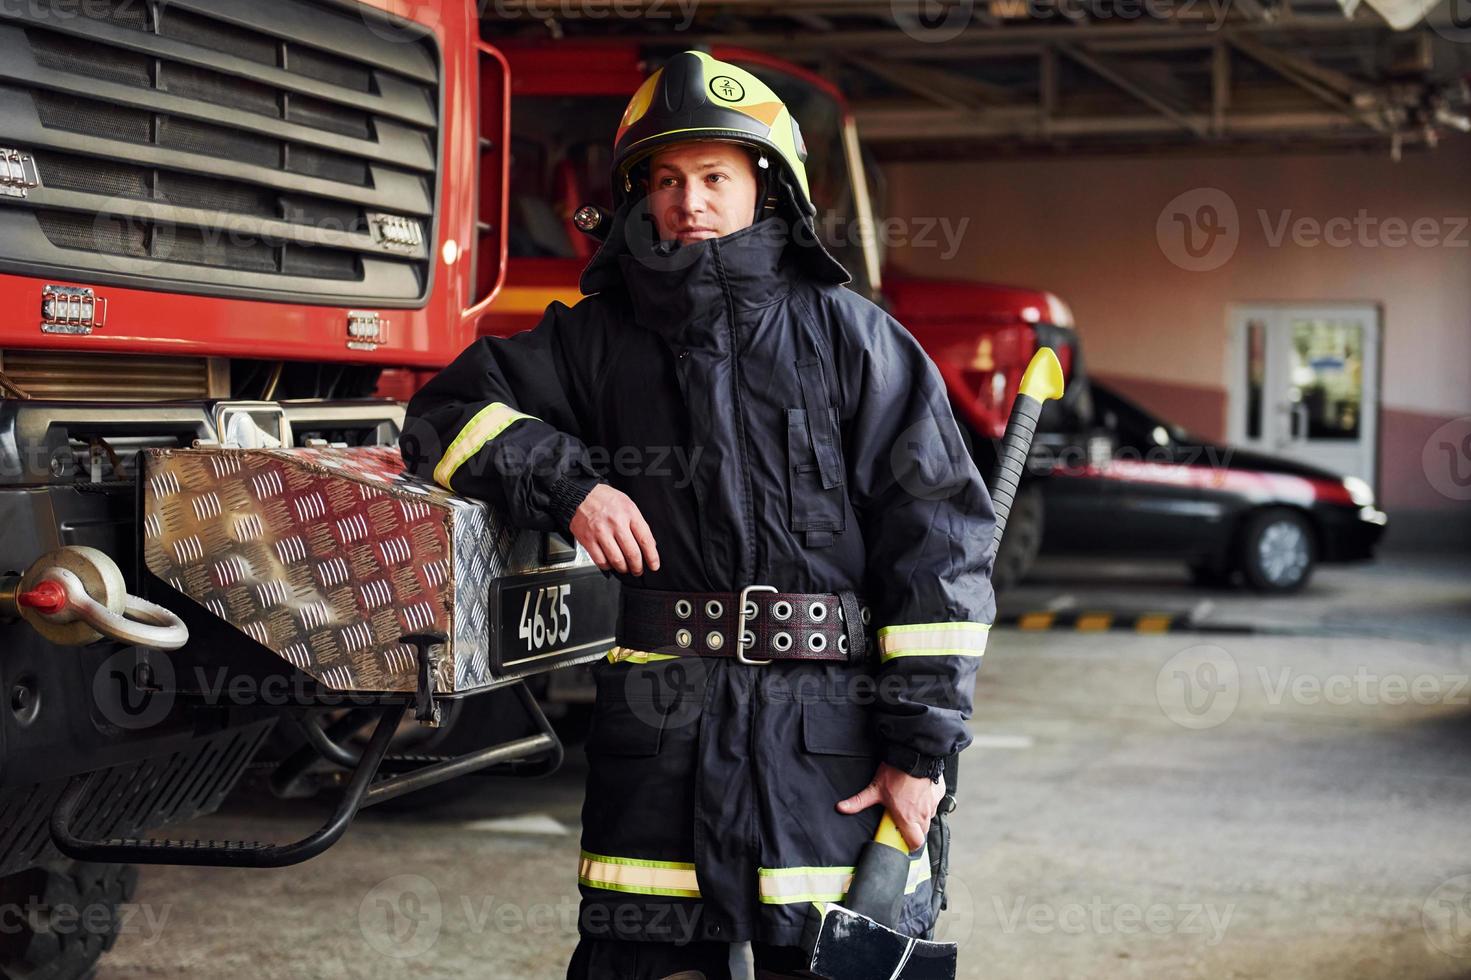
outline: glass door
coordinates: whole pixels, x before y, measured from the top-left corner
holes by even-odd
[[[1371,305],[1295,305],[1234,307],[1231,316],[1231,379],[1229,387],[1229,438],[1233,444],[1275,455],[1286,456],[1376,484],[1379,332],[1378,310]]]

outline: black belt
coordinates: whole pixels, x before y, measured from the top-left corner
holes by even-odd
[[[777,592],[774,587],[757,585],[735,592],[690,593],[623,588],[617,637],[619,645],[639,651],[680,656],[731,657],[750,665],[777,660],[858,662],[864,659],[870,646],[871,610],[852,592],[806,594]],[[745,643],[736,642],[743,631]]]

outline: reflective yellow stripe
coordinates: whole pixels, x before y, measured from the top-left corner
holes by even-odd
[[[984,654],[990,629],[988,624],[968,622],[917,624],[895,625],[881,628],[878,633],[882,661],[898,657],[955,655],[979,657]]]
[[[931,879],[931,869],[926,846],[916,858],[912,858],[905,890],[905,894],[911,894],[917,890],[918,886]]]
[[[784,904],[836,902],[843,899],[851,883],[854,867],[822,867],[758,868],[759,899],[762,904]],[[927,848],[911,859],[905,894],[911,894],[932,877]]]
[[[613,857],[582,851],[579,870],[579,884],[604,890],[636,894],[699,898],[700,892],[693,864]]]
[[[607,660],[612,663],[625,662],[639,664],[665,660],[680,659],[677,655],[654,653],[616,645],[608,651]]]
[[[854,867],[801,867],[772,869],[758,868],[759,899],[762,904],[791,904],[807,902],[839,901],[844,897],[853,877]]]
[[[576,285],[559,287],[553,286],[504,286],[497,295],[491,308],[492,314],[541,314],[553,301],[560,301],[571,308],[583,298]]]
[[[477,413],[464,427],[448,448],[434,471],[434,480],[447,489],[451,489],[450,480],[457,470],[486,444],[516,420],[535,417],[517,411],[504,403],[493,402]]]
[[[1095,632],[1108,630],[1112,624],[1113,618],[1112,614],[1106,613],[1088,613],[1078,617],[1075,623],[1075,629],[1084,632]]]

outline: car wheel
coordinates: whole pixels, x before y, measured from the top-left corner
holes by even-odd
[[[1305,517],[1295,511],[1284,509],[1269,509],[1253,515],[1246,524],[1242,538],[1241,567],[1248,584],[1257,591],[1282,594],[1300,590],[1311,577],[1316,561],[1316,550],[1313,528]]]
[[[1019,488],[1009,515],[1006,529],[1002,537],[992,574],[992,585],[998,591],[1008,589],[1024,580],[1040,551],[1044,526],[1044,507],[1040,488],[1033,483]]]

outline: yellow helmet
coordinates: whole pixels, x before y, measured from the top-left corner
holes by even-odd
[[[695,49],[677,54],[645,80],[629,102],[618,127],[614,145],[613,169],[615,201],[619,203],[632,191],[632,169],[664,145],[691,140],[721,140],[741,143],[771,153],[792,177],[802,203],[809,212],[813,210],[805,167],[807,152],[797,121],[774,91],[751,72]]]

